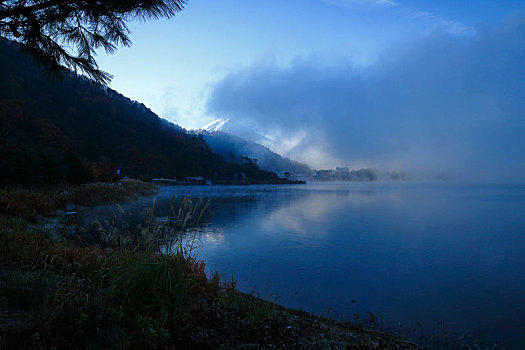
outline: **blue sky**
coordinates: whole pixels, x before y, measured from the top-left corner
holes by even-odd
[[[489,149],[481,148],[480,139],[491,136],[480,124],[487,123],[508,141],[504,144],[491,145],[491,152],[498,154],[505,146],[521,150],[522,144],[507,144],[513,130],[523,127],[523,117],[518,113],[523,86],[512,72],[523,73],[520,67],[523,52],[514,46],[522,38],[525,1],[333,0],[271,0],[263,1],[235,0],[212,1],[190,0],[185,10],[170,20],[131,23],[133,47],[119,49],[114,55],[99,54],[99,66],[115,76],[110,86],[129,97],[142,102],[163,117],[188,128],[198,128],[219,117],[230,118],[249,125],[273,139],[272,149],[316,167],[341,165],[412,169],[423,172],[443,168],[458,168],[468,160],[470,167],[462,166],[464,174],[482,167],[512,166],[515,171],[523,170],[523,154],[483,157]],[[513,124],[511,129],[492,124],[503,112]],[[450,141],[447,146],[440,145],[436,136],[426,128],[429,124]],[[500,92],[507,84],[501,77],[516,85],[510,96]],[[372,102],[380,94],[382,107]],[[453,94],[443,93],[451,82]],[[347,141],[351,134],[358,144]],[[440,98],[441,102],[433,101],[432,96]],[[495,171],[491,176],[502,176]]]

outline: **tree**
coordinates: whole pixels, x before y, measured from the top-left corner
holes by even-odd
[[[148,20],[146,19],[170,18],[183,9],[187,0],[24,0],[0,0],[0,36],[19,42],[46,70],[50,74],[60,75],[63,71],[62,65],[72,70],[82,72],[98,83],[107,83],[113,78],[110,74],[99,69],[94,57],[97,49],[103,49],[108,53],[113,53],[119,45],[130,46],[131,42],[128,36],[130,32],[126,24],[131,19]]]

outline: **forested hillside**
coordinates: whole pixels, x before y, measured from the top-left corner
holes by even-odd
[[[306,165],[292,160],[288,158],[284,158],[266,147],[254,142],[252,142],[227,132],[217,131],[210,132],[206,131],[201,132],[206,142],[211,146],[213,151],[222,154],[227,159],[233,159],[238,162],[242,160],[241,156],[247,156],[256,159],[259,166],[263,169],[270,171],[277,172],[284,171],[291,172],[297,175],[307,177],[311,175],[311,169]]]
[[[182,179],[187,176],[201,176],[212,179],[230,179],[234,172],[242,171],[252,178],[273,179],[275,174],[259,170],[251,161],[240,165],[225,161],[221,155],[214,154],[201,136],[187,133],[184,129],[160,118],[141,103],[128,99],[112,89],[95,85],[87,79],[72,73],[66,75],[60,81],[44,76],[31,57],[20,52],[18,45],[4,40],[0,40],[0,185],[35,185],[39,186],[65,182],[72,183],[81,183],[89,181],[109,181],[114,177],[117,169],[121,169],[121,175],[145,179],[156,177],[165,177]]]

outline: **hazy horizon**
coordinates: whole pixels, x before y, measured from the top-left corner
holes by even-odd
[[[269,140],[265,145],[282,155],[307,164],[313,168],[333,168],[337,166],[372,167],[388,171],[402,171],[431,177],[437,174],[445,174],[455,179],[473,179],[479,181],[525,181],[525,143],[520,139],[525,130],[525,5],[521,2],[480,1],[473,5],[454,2],[367,0],[296,0],[284,3],[275,1],[268,3],[226,1],[220,5],[189,1],[186,8],[174,20],[132,24],[134,47],[120,50],[113,56],[100,55],[101,67],[116,75],[111,87],[145,104],[161,116],[188,129],[199,128],[220,117],[246,125]]]

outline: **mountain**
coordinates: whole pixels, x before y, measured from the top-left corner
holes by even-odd
[[[211,133],[218,132],[222,132],[240,137],[239,135],[242,135],[242,138],[246,140],[255,143],[262,144],[272,141],[264,136],[256,132],[249,127],[243,124],[230,119],[219,118],[211,123],[202,128],[202,130]]]
[[[70,72],[60,81],[44,77],[32,58],[20,52],[18,44],[0,39],[0,186],[29,185],[43,186],[66,182],[75,183],[97,180],[108,181],[115,177],[116,170],[120,169],[121,175],[148,180],[155,177],[165,177],[182,179],[187,176],[202,176],[209,179],[232,179],[235,172],[243,172],[252,179],[275,179],[276,175],[259,169],[255,164],[248,162],[237,164],[225,161],[222,155],[214,153],[202,137],[160,118],[140,102],[134,101],[107,87],[96,85],[86,78]]]
[[[224,128],[225,124],[229,122],[229,119],[224,119],[220,118],[203,127],[202,130],[208,132],[224,131],[225,130],[221,130]]]
[[[213,151],[222,154],[226,160],[230,160],[237,163],[241,161],[243,156],[255,159],[260,168],[274,172],[288,172],[293,173],[302,177],[309,177],[311,173],[311,169],[306,165],[283,157],[260,144],[235,135],[222,130],[233,130],[230,128],[223,128],[229,120],[219,119],[198,132],[210,146]],[[257,133],[251,131],[248,135]]]

